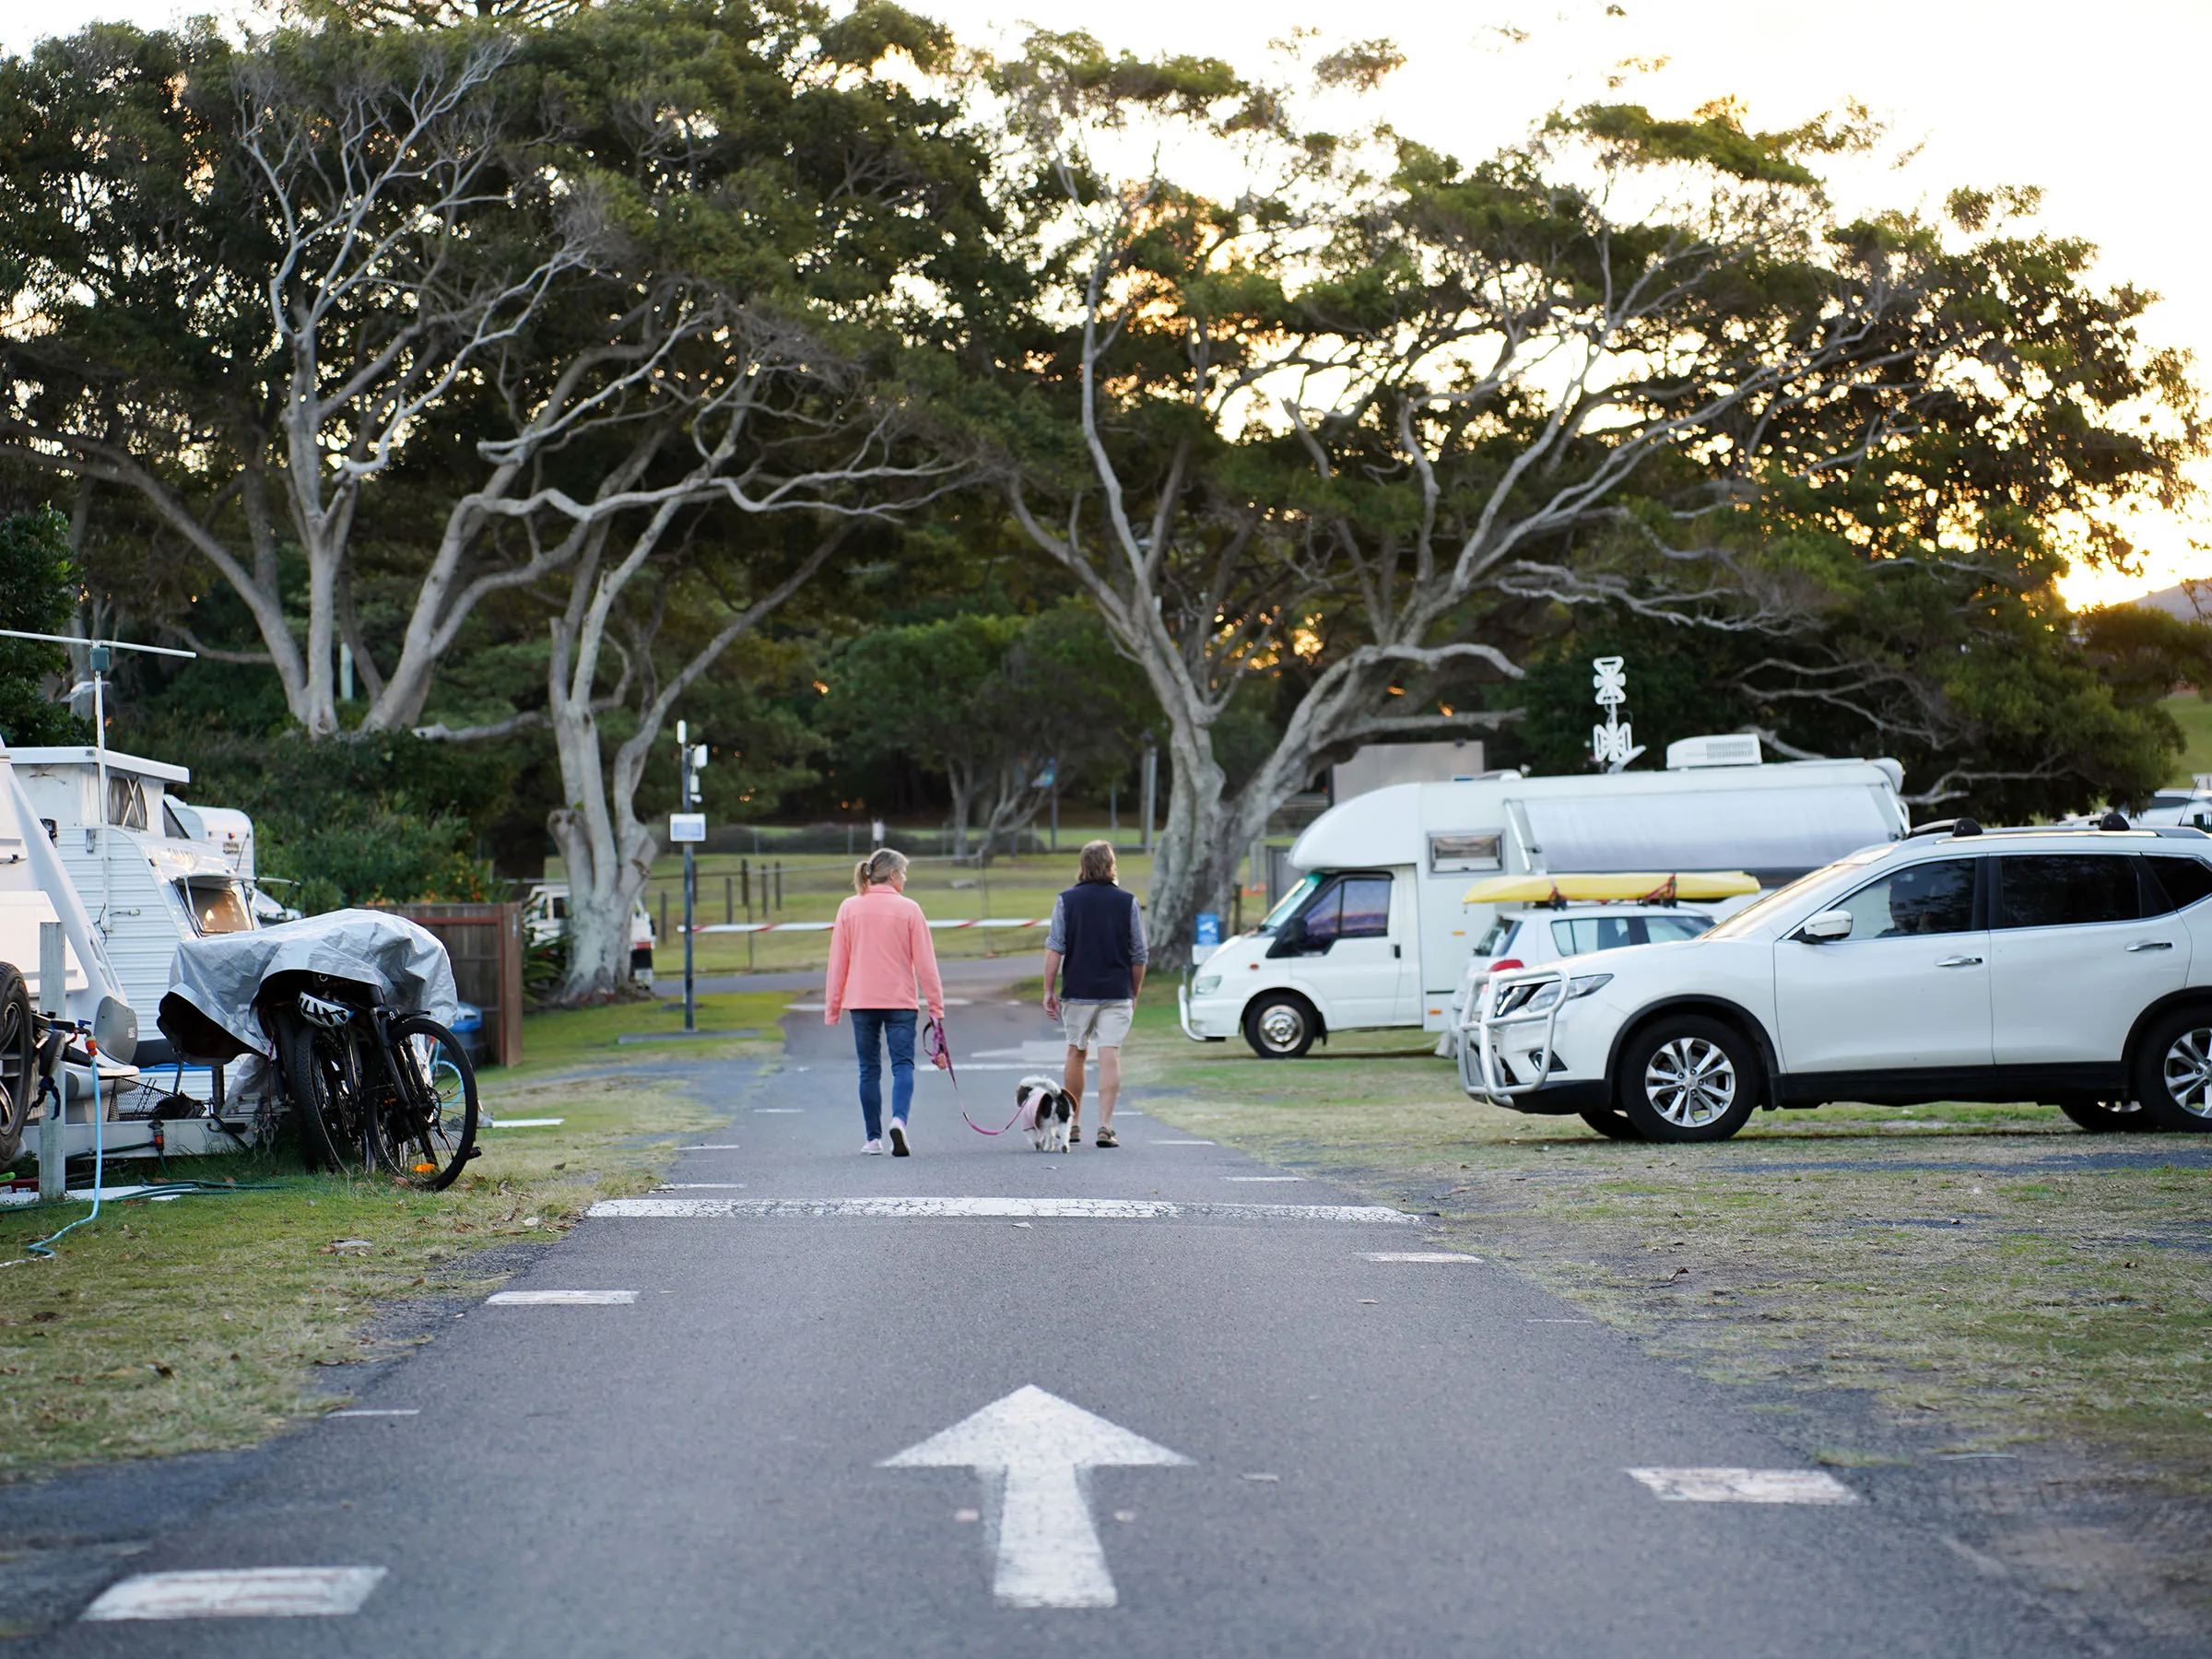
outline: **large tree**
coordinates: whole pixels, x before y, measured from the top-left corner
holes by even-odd
[[[1842,522],[1863,500],[1922,524],[1890,492],[1920,467],[2006,473],[1946,495],[2018,537],[2089,506],[2172,488],[2193,441],[2186,390],[2126,332],[2140,297],[2092,294],[2065,252],[1989,234],[1969,247],[1905,218],[1853,225],[1833,214],[1818,176],[1824,158],[1874,139],[1856,115],[1759,134],[1724,102],[1676,121],[1621,105],[1556,115],[1528,139],[1473,167],[1389,134],[1317,136],[1288,89],[1245,84],[1215,64],[1135,64],[1066,36],[1040,38],[1001,77],[1067,236],[1066,324],[1049,355],[1031,348],[1006,442],[1008,505],[1037,546],[1072,575],[1148,677],[1168,719],[1175,786],[1151,898],[1164,935],[1225,899],[1243,849],[1322,762],[1367,739],[1495,724],[1504,712],[1483,683],[1518,677],[1533,606],[1606,602],[1790,642],[1820,638],[1839,587],[1882,583],[1868,569],[1907,550]],[[1216,727],[1255,675],[1277,683],[1278,741],[1234,788],[1216,751]],[[1208,165],[1236,187],[1206,193],[1151,167],[1117,171],[1110,157],[1168,153],[1131,138],[1146,124],[1216,143]],[[1376,41],[1316,65],[1323,83],[1372,82],[1394,57]],[[2147,393],[2171,418],[2155,437],[2121,430],[2127,404]],[[1979,531],[1979,520],[1933,510],[1941,539]],[[1791,518],[1823,518],[1821,535],[1783,544]],[[2046,422],[2021,401],[2053,384],[2060,394]],[[1818,667],[1818,651],[1781,650],[1775,660]],[[2058,312],[2011,309],[2029,292]]]

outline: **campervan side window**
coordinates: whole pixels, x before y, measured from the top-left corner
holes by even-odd
[[[1304,914],[1307,940],[1313,946],[1324,946],[1339,938],[1388,936],[1392,878],[1362,876],[1341,878],[1322,895]]]
[[[141,831],[147,828],[147,802],[142,781],[125,774],[111,772],[108,781],[108,824]]]

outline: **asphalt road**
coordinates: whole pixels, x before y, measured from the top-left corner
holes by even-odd
[[[923,1080],[913,1159],[862,1158],[847,1032],[798,1014],[781,1070],[700,1066],[701,1087],[730,1116],[681,1158],[664,1199],[700,1208],[782,1202],[780,1211],[590,1219],[509,1289],[636,1291],[631,1304],[476,1306],[417,1357],[383,1371],[355,1407],[418,1415],[327,1418],[278,1445],[206,1511],[115,1569],[382,1568],[357,1611],[337,1616],[72,1622],[35,1645],[65,1655],[2046,1655],[2081,1650],[1884,1492],[1881,1471],[1839,1471],[1853,1502],[1665,1501],[1630,1469],[1805,1470],[1727,1391],[1688,1376],[1491,1264],[1373,1261],[1425,1250],[1420,1225],[1231,1206],[1359,1205],[1316,1183],[1253,1181],[1275,1172],[1139,1114],[1122,1117],[1123,1147],[1052,1157],[964,1128],[942,1078]],[[981,997],[956,1019],[971,1110],[1003,1123],[1026,1043],[1053,1044],[1041,1014]],[[947,1219],[827,1200],[1019,1199]],[[1068,1200],[1137,1200],[1131,1219],[1053,1216]],[[960,1464],[972,1456],[1019,1466],[985,1475]],[[982,1411],[958,1443],[926,1442]]]

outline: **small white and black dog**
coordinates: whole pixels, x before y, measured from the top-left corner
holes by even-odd
[[[1035,1150],[1067,1153],[1075,1101],[1057,1081],[1042,1076],[1033,1075],[1023,1078],[1017,1086],[1018,1124],[1030,1132]]]

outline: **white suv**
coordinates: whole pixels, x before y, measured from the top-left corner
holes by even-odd
[[[2084,1128],[2212,1129],[2212,839],[2193,828],[1989,830],[1965,819],[1854,853],[1773,893],[1692,941],[1636,947],[1493,977],[1486,1000],[1463,1019],[1470,1094],[1527,1112],[1576,1113],[1610,1136],[1666,1141],[1718,1140],[1735,1134],[1754,1110],[1848,1100],[1902,1105],[1946,1100],[2031,1100],[2057,1105]]]

